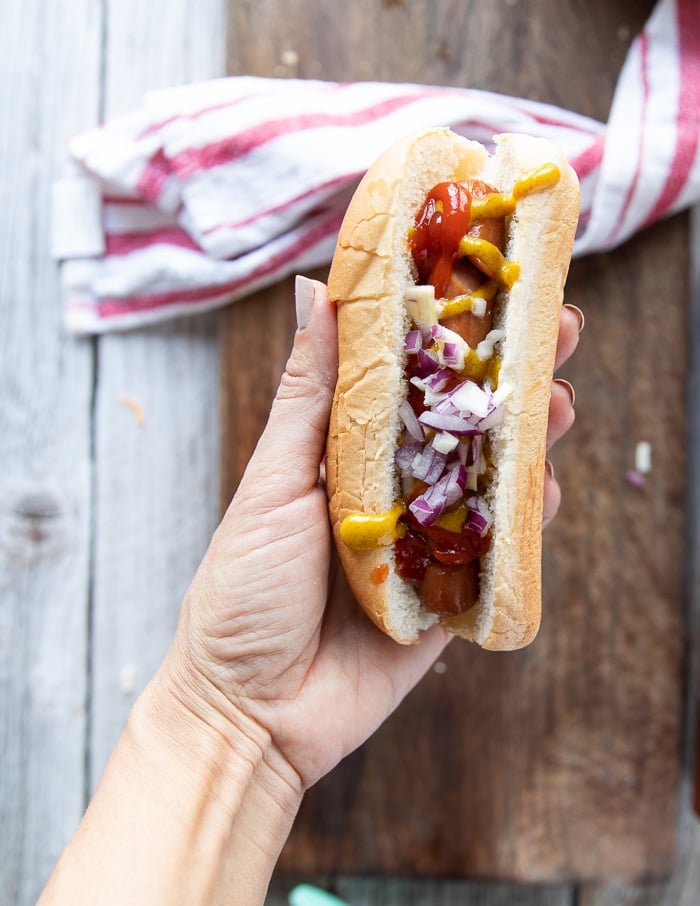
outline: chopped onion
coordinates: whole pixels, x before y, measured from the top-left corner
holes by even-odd
[[[484,474],[486,471],[487,465],[483,450],[484,444],[484,436],[474,436],[471,445],[472,463],[472,467],[475,471],[477,475]]]
[[[489,358],[493,355],[495,343],[501,340],[505,335],[505,331],[497,329],[494,329],[489,332],[485,338],[477,346],[476,350],[478,358],[483,361]]]
[[[440,452],[433,447],[432,443],[426,445],[421,453],[416,456],[411,466],[411,470],[414,477],[431,485],[436,483],[442,474],[446,463],[446,454]]]
[[[399,415],[406,429],[412,438],[419,441],[425,440],[425,433],[407,398],[401,404],[399,408]]]
[[[482,433],[496,426],[501,423],[503,416],[503,410],[502,406],[498,406],[490,411],[488,415],[478,421],[478,427]]]
[[[493,518],[485,501],[482,497],[476,495],[471,497],[467,501],[467,506],[468,510],[465,522],[467,529],[477,532],[482,536],[486,534],[493,522]]]
[[[447,432],[437,432],[432,440],[432,446],[439,452],[446,454],[450,453],[459,446],[459,438]]]
[[[474,297],[471,311],[474,316],[479,317],[484,317],[486,313],[487,307],[487,302],[486,298],[480,297]]]
[[[410,288],[405,297],[405,304],[414,322],[420,330],[426,333],[438,322],[438,308],[435,298],[434,288],[430,285],[416,286]]]
[[[492,395],[481,389],[474,381],[466,380],[447,394],[450,400],[463,415],[471,414],[479,418],[486,417],[495,406],[492,400]]]
[[[420,454],[422,450],[422,446],[419,442],[405,443],[397,448],[395,455],[395,462],[400,471],[404,474],[410,474],[412,464],[416,456]]]
[[[430,427],[440,431],[446,431],[459,436],[472,436],[478,434],[483,433],[479,427],[472,424],[465,418],[459,415],[438,413],[438,412],[428,410],[420,414],[419,419],[420,424]]]
[[[429,488],[409,504],[409,508],[417,520],[424,525],[431,525],[450,506],[460,499],[464,490],[466,479],[466,471],[460,463],[455,463],[436,484]]]
[[[409,509],[420,524],[425,525],[431,525],[437,519],[440,514],[435,507],[430,502],[425,499],[425,495],[420,495],[413,500],[409,505]]]
[[[420,330],[412,330],[406,335],[405,342],[405,349],[408,354],[417,354],[422,348],[422,336]]]
[[[417,354],[418,373],[420,377],[425,377],[433,373],[438,370],[439,364],[437,356],[431,350],[420,349]]]

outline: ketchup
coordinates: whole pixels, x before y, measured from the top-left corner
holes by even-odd
[[[432,284],[435,288],[437,298],[444,297],[449,283],[460,240],[468,233],[471,223],[471,194],[464,185],[454,182],[443,182],[436,185],[429,193],[409,237],[410,245],[414,261],[418,270],[419,282]]]

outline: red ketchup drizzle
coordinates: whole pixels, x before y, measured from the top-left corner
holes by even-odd
[[[430,192],[416,220],[415,227],[411,230],[409,241],[414,261],[418,270],[419,282],[433,284],[437,297],[441,299],[446,293],[460,241],[468,233],[471,223],[471,195],[464,185],[453,182],[443,182],[436,185]]]

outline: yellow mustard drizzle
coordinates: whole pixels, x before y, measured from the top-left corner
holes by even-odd
[[[492,193],[471,200],[471,215],[473,221],[506,216],[513,213],[517,201],[530,194],[545,190],[556,184],[562,175],[557,166],[550,163],[537,168],[516,181],[510,194]],[[466,235],[460,242],[458,252],[461,257],[473,256],[481,259],[499,283],[509,288],[517,281],[520,271],[519,264],[506,259],[493,243]]]
[[[445,303],[440,314],[441,320],[460,314],[466,311],[472,311],[474,307],[474,302],[479,299],[484,299],[488,302],[494,298],[498,289],[498,282],[489,280],[470,294],[461,295],[454,298]]]
[[[406,533],[406,527],[398,522],[399,518],[405,511],[405,507],[402,502],[397,502],[387,511],[376,513],[368,513],[354,512],[347,515],[341,522],[339,531],[341,539],[347,546],[355,550],[370,550],[389,545]]]
[[[468,512],[468,508],[464,500],[460,505],[454,508],[446,510],[443,514],[438,517],[434,524],[441,528],[454,533],[460,533]]]
[[[537,168],[516,181],[510,194],[500,193],[491,193],[487,195],[472,198],[471,205],[471,214],[472,220],[492,219],[510,215],[515,211],[516,201],[528,195],[550,188],[558,182],[561,176],[559,168],[554,164],[549,163]]]
[[[520,266],[517,262],[509,261],[494,244],[485,240],[465,235],[459,243],[458,254],[462,257],[473,256],[479,258],[494,275],[496,280],[509,289],[517,280],[520,273]]]
[[[513,188],[512,193],[513,198],[517,200],[522,198],[529,194],[541,191],[556,185],[561,177],[561,170],[554,164],[548,163],[527,174],[516,182]]]

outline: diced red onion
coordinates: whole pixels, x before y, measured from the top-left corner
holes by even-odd
[[[500,424],[503,418],[503,406],[498,406],[492,410],[489,414],[479,420],[477,424],[481,432],[485,432]]]
[[[472,461],[471,463],[477,474],[483,474],[486,470],[486,462],[483,450],[484,446],[484,436],[475,436],[472,440],[471,449]]]
[[[465,414],[469,413],[481,418],[487,416],[493,407],[491,394],[483,390],[474,381],[468,380],[461,383],[448,394],[449,399],[461,413]]]
[[[477,532],[482,536],[486,534],[493,522],[493,518],[485,501],[482,497],[475,495],[467,500],[467,506],[468,510],[465,524],[467,529]]]
[[[420,330],[412,330],[406,335],[405,342],[405,349],[408,354],[417,354],[422,348],[422,336]]]
[[[434,411],[439,414],[450,415],[461,415],[460,411],[456,405],[452,401],[449,394],[443,396],[443,398],[437,401],[433,407]]]
[[[458,437],[455,436],[447,432],[438,432],[432,439],[432,446],[439,452],[446,454],[451,452],[460,445]]]
[[[446,473],[450,480],[450,483],[455,483],[461,492],[463,492],[466,484],[466,469],[462,464],[457,461],[450,464],[447,468]]]
[[[447,366],[459,370],[464,367],[464,353],[456,344],[449,342],[445,342],[442,351],[442,359]]]
[[[438,370],[439,366],[438,360],[434,353],[430,350],[420,349],[417,354],[417,372],[419,377],[426,377]]]
[[[437,519],[440,514],[437,508],[425,499],[425,495],[418,495],[409,505],[409,509],[420,524],[425,525],[431,525]]]
[[[412,464],[415,457],[421,453],[422,445],[418,442],[406,443],[398,447],[395,454],[395,462],[400,471],[405,474],[410,474]]]
[[[406,429],[412,438],[419,441],[425,440],[425,434],[424,430],[412,408],[407,398],[401,404],[399,408],[399,415]]]
[[[431,444],[427,444],[419,455],[414,460],[411,467],[412,473],[414,477],[431,485],[436,483],[440,477],[444,469],[446,462],[446,455],[437,451]]]
[[[459,436],[473,436],[482,433],[481,429],[470,423],[464,418],[458,415],[450,414],[444,414],[429,410],[422,413],[419,417],[419,422],[424,425],[440,431],[446,431]]]
[[[428,489],[409,504],[409,508],[417,520],[424,525],[431,525],[450,506],[458,501],[462,496],[464,490],[466,478],[466,471],[460,463],[454,463],[437,483]]]
[[[487,306],[487,300],[482,297],[475,297],[473,300],[471,312],[476,317],[482,317],[486,314]]]
[[[477,346],[476,352],[480,360],[485,360],[489,358],[493,355],[495,343],[499,342],[505,335],[505,331],[497,329],[494,329],[489,332],[484,340],[481,341]]]

